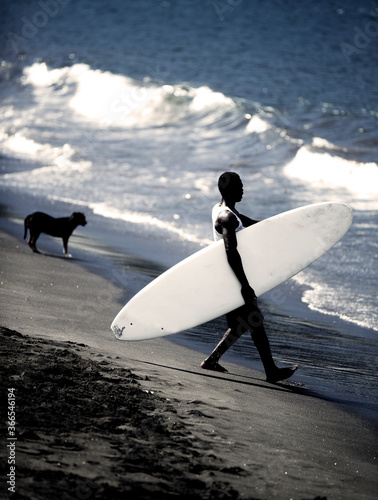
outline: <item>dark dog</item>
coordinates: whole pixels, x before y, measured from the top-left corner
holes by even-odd
[[[37,240],[41,233],[45,233],[52,236],[63,238],[63,247],[65,256],[69,257],[68,250],[68,242],[69,238],[78,225],[85,226],[87,222],[83,213],[75,212],[69,217],[55,218],[41,212],[36,212],[25,217],[24,226],[25,230],[24,235],[24,240],[26,237],[28,228],[29,230],[29,236],[28,243],[33,252],[39,253],[36,244]]]

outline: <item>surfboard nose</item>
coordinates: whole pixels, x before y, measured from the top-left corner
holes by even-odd
[[[111,328],[117,340],[121,340],[122,335],[125,327],[120,328],[118,325],[113,324],[112,323]]]

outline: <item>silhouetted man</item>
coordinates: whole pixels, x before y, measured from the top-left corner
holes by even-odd
[[[213,222],[214,240],[223,239],[228,262],[239,281],[241,285],[241,294],[244,300],[244,305],[226,315],[228,329],[223,338],[208,358],[200,364],[202,368],[223,372],[228,371],[218,363],[220,358],[235,342],[242,334],[249,330],[253,341],[260,355],[265,371],[267,381],[274,383],[289,378],[299,366],[295,365],[287,368],[278,368],[275,364],[271,352],[269,341],[266,334],[263,322],[263,316],[257,304],[257,298],[253,289],[250,285],[244,271],[241,257],[237,248],[237,232],[258,222],[238,212],[235,207],[236,203],[241,201],[244,193],[242,182],[238,174],[231,172],[226,172],[219,177],[218,185],[222,198],[221,202],[214,206],[212,214]]]

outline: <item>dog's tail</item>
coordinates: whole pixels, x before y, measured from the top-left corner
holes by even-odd
[[[26,239],[28,227],[29,220],[30,216],[27,216],[24,221],[24,240]]]

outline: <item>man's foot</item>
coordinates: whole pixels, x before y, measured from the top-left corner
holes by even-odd
[[[208,360],[203,361],[200,366],[204,369],[206,369],[221,372],[227,372],[227,369],[226,369],[219,364],[219,363],[215,361],[211,361],[207,359]]]
[[[286,368],[276,368],[273,372],[268,375],[267,376],[266,381],[272,383],[276,383],[276,382],[290,378],[297,369],[298,369],[298,365],[293,365],[292,367]]]

